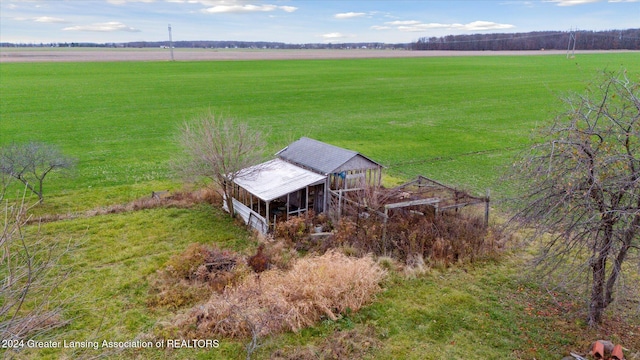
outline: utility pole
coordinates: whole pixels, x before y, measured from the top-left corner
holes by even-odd
[[[576,57],[575,56],[576,36],[575,30],[571,29],[570,32],[569,42],[567,52],[567,59]],[[570,57],[569,53],[571,49],[571,55]],[[573,43],[573,48],[572,45],[572,41]]]
[[[169,45],[171,57],[171,61],[174,61],[173,46],[172,39],[171,26],[169,23],[168,27],[169,37]]]

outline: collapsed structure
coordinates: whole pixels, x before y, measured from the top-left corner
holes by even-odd
[[[312,210],[317,214],[327,213],[334,218],[338,218],[356,207],[358,214],[363,212],[377,213],[385,224],[389,216],[388,212],[393,209],[403,208],[410,209],[415,206],[428,205],[438,212],[479,204],[485,204],[485,224],[488,220],[489,210],[489,197],[474,197],[450,187],[422,176],[413,181],[393,189],[382,196],[386,204],[379,210],[373,209],[367,202],[369,189],[381,189],[382,165],[355,151],[345,149],[306,137],[302,137],[275,154],[275,159],[248,168],[240,173],[233,183],[233,201],[234,211],[243,218],[246,224],[263,233],[273,230],[276,223]]]

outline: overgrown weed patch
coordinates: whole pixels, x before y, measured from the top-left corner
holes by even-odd
[[[289,271],[268,270],[257,275],[248,277],[237,286],[228,288],[221,294],[213,294],[206,303],[178,316],[168,330],[185,337],[199,337],[216,336],[236,338],[261,337],[280,333],[284,331],[297,331],[315,324],[322,318],[335,320],[348,311],[356,312],[363,306],[372,301],[373,296],[382,290],[380,284],[386,275],[385,271],[378,267],[371,257],[357,258],[349,258],[335,251],[329,251],[323,255],[299,259]]]
[[[159,270],[150,281],[150,294],[146,304],[152,308],[161,307],[175,310],[206,300],[212,292],[221,292],[229,286],[236,284],[249,274],[249,270],[239,255],[231,251],[218,249],[214,247],[195,243],[188,246],[185,251],[170,258],[163,269]]]

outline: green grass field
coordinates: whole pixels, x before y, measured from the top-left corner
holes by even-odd
[[[568,90],[579,90],[602,69],[637,68],[640,62],[636,53],[581,55],[573,60],[561,56],[517,56],[389,59],[216,62],[150,62],[1,64],[0,144],[38,140],[56,144],[80,159],[77,177],[49,182],[50,195],[66,191],[96,191],[110,187],[167,180],[167,162],[176,148],[173,140],[177,128],[182,122],[210,109],[219,114],[232,116],[270,133],[268,155],[303,135],[359,151],[388,166],[388,174],[403,178],[421,174],[478,191],[495,187],[496,167],[505,164],[513,153],[527,143],[531,130],[556,115],[560,97]]]
[[[45,182],[45,202],[35,212],[61,214],[128,202],[157,190],[182,186],[169,172],[168,163],[177,148],[173,140],[180,123],[210,109],[218,114],[235,117],[269,133],[267,156],[303,135],[360,152],[386,165],[389,185],[420,174],[478,192],[490,187],[498,199],[508,187],[498,181],[502,169],[509,164],[511,157],[529,143],[532,131],[554,117],[562,107],[558,98],[568,91],[580,91],[601,70],[640,69],[638,53],[582,55],[569,60],[562,56],[516,56],[335,60],[211,62],[24,63],[0,64],[0,145],[37,140],[59,145],[64,152],[79,159],[77,172],[70,177],[52,176]],[[535,282],[521,277],[521,256],[507,258],[451,270],[434,270],[413,280],[393,275],[374,304],[337,322],[326,321],[298,334],[285,334],[264,340],[256,356],[265,359],[278,349],[290,350],[302,346],[317,346],[339,331],[357,331],[373,326],[379,344],[366,353],[366,358],[463,359],[520,359],[561,358],[570,349],[579,350],[588,334],[577,319],[553,312],[555,301]],[[150,310],[146,305],[150,277],[171,257],[193,242],[214,243],[249,254],[256,244],[220,211],[200,206],[192,209],[156,209],[54,222],[26,230],[62,247],[71,242],[75,249],[62,259],[61,266],[72,270],[62,287],[62,296],[75,299],[65,312],[71,324],[48,335],[44,339],[127,341],[152,331],[158,323],[171,318],[172,313]],[[221,338],[221,349],[209,351],[177,350],[146,350],[108,354],[115,358],[244,358],[244,344]],[[30,351],[18,354],[18,358],[70,358],[83,354],[68,350]],[[530,312],[533,305],[551,313]]]

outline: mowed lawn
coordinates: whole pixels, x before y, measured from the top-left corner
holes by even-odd
[[[359,151],[387,166],[386,183],[390,185],[421,174],[483,194],[490,187],[495,198],[503,197],[509,185],[500,183],[499,175],[515,153],[528,146],[533,130],[554,117],[562,106],[558,98],[570,91],[581,91],[601,70],[640,69],[638,53],[578,55],[574,60],[561,56],[523,56],[279,61],[68,63],[0,64],[0,145],[35,140],[59,145],[64,152],[79,159],[77,171],[69,176],[52,176],[45,184],[45,202],[34,210],[39,213],[66,213],[124,203],[166,188],[178,189],[182,186],[170,173],[168,163],[177,149],[174,138],[181,123],[210,110],[222,116],[232,116],[268,133],[267,157],[302,135]],[[358,313],[299,332],[262,339],[256,358],[268,358],[278,351],[290,354],[305,348],[318,352],[336,342],[355,351],[351,355],[380,359],[502,359],[560,358],[570,350],[579,351],[601,332],[587,331],[578,314],[566,316],[581,306],[541,287],[536,280],[522,277],[524,260],[518,253],[503,258],[450,269],[431,270],[413,277],[391,276],[375,302]],[[174,310],[150,308],[147,303],[152,278],[171,256],[182,252],[191,242],[212,243],[250,255],[257,246],[246,231],[217,210],[201,205],[188,209],[155,209],[58,221],[26,228],[24,233],[72,250],[60,259],[60,271],[70,272],[55,297],[68,300],[64,315],[72,323],[38,340],[71,341],[125,341],[148,338],[161,322],[173,319]],[[245,358],[244,342],[220,338],[220,350],[139,350],[119,353],[100,350],[29,350],[16,355],[20,358],[52,358],[102,355],[112,358]],[[337,334],[351,334],[351,338],[336,338]],[[606,333],[615,340],[621,334]]]

